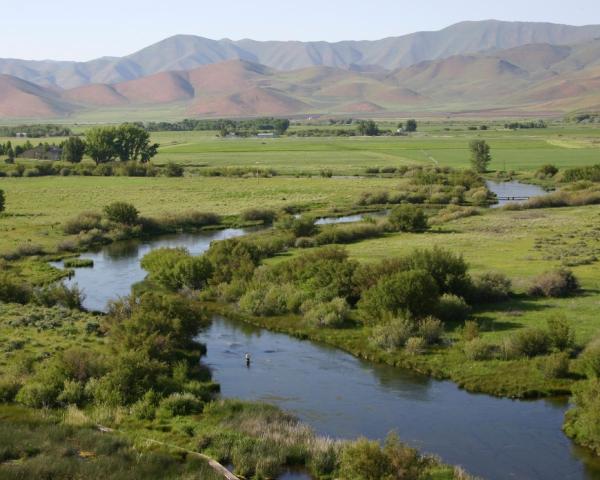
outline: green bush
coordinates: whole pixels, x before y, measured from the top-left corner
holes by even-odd
[[[397,317],[381,323],[374,327],[370,338],[371,342],[377,346],[386,350],[395,350],[405,346],[407,340],[413,336],[415,327],[412,321],[403,317]]]
[[[428,223],[427,218],[422,209],[409,204],[403,204],[393,208],[388,218],[388,221],[393,230],[404,232],[422,232],[428,229]]]
[[[466,320],[462,329],[461,334],[463,340],[468,341],[472,340],[480,336],[480,330],[478,322],[473,320],[468,320],[467,322]]]
[[[564,378],[568,376],[569,372],[569,355],[565,352],[558,352],[552,354],[545,358],[541,359],[540,366],[542,372],[545,378],[552,379]]]
[[[67,405],[76,405],[81,406],[85,399],[84,385],[82,383],[75,380],[65,380],[63,388],[57,398],[57,402]]]
[[[207,284],[213,272],[213,267],[209,260],[203,256],[191,257],[180,260],[175,266],[174,274],[181,286],[189,289],[196,290],[204,288]]]
[[[241,310],[249,314],[259,316],[269,316],[280,315],[289,312],[294,312],[298,310],[303,300],[303,294],[290,284],[275,285],[275,284],[266,283],[264,284],[259,284],[249,287],[239,300],[239,306]]]
[[[387,314],[398,316],[421,317],[435,312],[439,298],[438,289],[436,283],[430,274],[423,270],[411,270],[391,275],[380,280],[375,286],[364,292],[358,304],[361,316],[365,322],[376,323]]]
[[[426,342],[422,337],[412,337],[407,340],[404,351],[409,355],[413,355],[414,356],[419,355],[425,352]]]
[[[417,332],[419,337],[423,338],[427,345],[432,345],[440,343],[444,332],[444,328],[442,323],[439,319],[429,316],[419,321],[418,326]]]
[[[126,225],[134,225],[138,222],[139,214],[138,210],[131,204],[124,202],[114,202],[103,208],[106,216],[110,221]]]
[[[29,302],[31,297],[31,287],[26,282],[15,277],[7,272],[0,271],[0,301],[7,303],[16,303],[25,304]]]
[[[167,177],[182,177],[184,174],[184,168],[180,165],[177,164],[173,162],[168,162],[166,166],[165,167],[165,173]]]
[[[159,415],[171,417],[178,416],[184,416],[201,413],[205,404],[193,395],[189,393],[174,393],[160,401],[158,409]]]
[[[514,350],[519,356],[532,357],[546,354],[549,352],[551,345],[549,334],[544,330],[532,327],[521,330],[515,333],[511,338]]]
[[[588,447],[600,455],[600,380],[596,378],[575,385],[572,400],[574,408],[568,411],[566,415],[565,429],[566,433],[580,444]]]
[[[160,401],[160,397],[154,390],[150,389],[145,393],[143,397],[132,405],[130,411],[133,416],[138,419],[143,420],[153,420],[156,414],[156,410]]]
[[[365,438],[360,438],[355,441],[347,444],[342,451],[340,463],[340,468],[341,478],[349,480],[380,480],[386,478],[390,473],[390,467],[389,462],[380,445],[377,441],[372,441]]]
[[[472,338],[464,343],[463,347],[463,351],[467,359],[474,361],[479,361],[488,360],[492,357],[493,351],[493,347],[489,344],[480,338]]]
[[[585,371],[589,378],[600,378],[600,336],[590,342],[586,347],[582,353],[581,356],[582,361]]]
[[[569,321],[563,316],[554,315],[547,320],[549,340],[552,347],[553,348],[559,351],[567,351],[571,349],[575,346],[575,333]]]
[[[550,297],[566,297],[574,294],[580,289],[579,281],[571,271],[566,269],[562,269],[554,271],[548,272],[542,274],[535,279],[529,289],[528,293],[533,296]]]
[[[56,406],[57,401],[60,391],[54,384],[47,384],[41,381],[32,381],[26,383],[18,392],[15,398],[17,402],[29,407],[38,409],[52,407]]]
[[[318,231],[318,227],[315,223],[314,217],[304,216],[297,218],[291,215],[287,215],[278,222],[276,226],[281,229],[291,231],[295,237],[310,237]]]
[[[248,209],[242,212],[240,216],[241,220],[246,221],[260,221],[266,224],[270,224],[274,221],[277,216],[277,214],[274,210],[270,209],[265,209],[251,208],[253,209]]]
[[[443,322],[462,322],[467,319],[471,312],[471,308],[464,299],[458,296],[450,294],[445,294],[440,297],[437,309],[437,315]]]
[[[343,326],[347,319],[349,314],[350,308],[345,299],[337,297],[328,302],[318,303],[311,303],[308,309],[303,308],[304,312],[304,318],[309,324],[321,327],[326,327],[337,328]]]
[[[4,191],[0,189],[0,213],[4,211],[5,209],[5,195]]]
[[[70,309],[82,309],[84,299],[84,295],[77,285],[70,287],[67,286],[62,283],[58,283],[35,289],[33,293],[33,302],[39,305],[49,307],[57,305]]]
[[[16,379],[3,377],[4,378],[0,378],[0,403],[5,403],[12,402],[15,398],[21,387],[21,385]]]
[[[502,273],[492,272],[488,272],[478,275],[473,278],[473,286],[469,297],[472,302],[477,303],[487,303],[498,302],[506,300],[509,298],[511,292],[512,284],[511,280]]]

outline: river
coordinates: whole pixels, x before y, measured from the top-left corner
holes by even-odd
[[[199,339],[209,347],[206,361],[212,369],[224,396],[272,403],[296,414],[321,434],[341,438],[353,438],[360,435],[381,439],[391,430],[396,430],[402,439],[426,452],[439,455],[445,462],[461,465],[474,474],[491,479],[509,478],[550,480],[581,479],[600,480],[600,461],[574,445],[560,430],[567,402],[554,400],[518,401],[468,393],[451,382],[434,380],[405,370],[365,362],[336,349],[217,317]],[[116,243],[81,256],[94,260],[94,267],[77,269],[68,283],[77,283],[87,295],[84,304],[90,310],[104,310],[109,300],[128,294],[132,285],[145,277],[139,263],[141,258],[152,249],[163,247],[187,247],[194,255],[204,252],[212,241],[244,235],[246,231],[239,228],[212,232],[175,235],[147,241],[132,241]],[[242,357],[245,352],[250,352],[254,360],[250,369],[245,368]]]

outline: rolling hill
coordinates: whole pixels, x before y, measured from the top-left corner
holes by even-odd
[[[295,70],[280,70],[247,60],[229,60],[187,69],[160,72],[121,82],[97,83],[65,89],[43,86],[9,75],[0,75],[0,116],[8,118],[21,117],[59,118],[99,111],[126,119],[128,113],[159,107],[161,112],[176,109],[178,116],[235,117],[267,115],[340,114],[374,115],[425,111],[442,113],[468,111],[520,111],[528,113],[560,114],[576,109],[600,107],[600,39],[572,45],[532,44],[484,53],[454,55],[438,60],[427,60],[406,67],[389,70],[378,68],[351,69],[326,66],[312,66]]]
[[[243,60],[278,70],[294,70],[315,66],[326,66],[363,72],[384,69],[390,70],[407,67],[424,61],[445,59],[451,56],[496,51],[532,44],[569,45],[590,41],[600,36],[600,25],[592,25],[579,27],[546,23],[487,21],[462,22],[434,32],[421,32],[374,41],[310,42],[282,41],[259,42],[247,39],[238,41],[209,39],[191,35],[178,35],[163,40],[125,57],[104,57],[86,62],[50,61],[32,61],[13,59],[0,59],[0,73],[11,75],[44,86],[55,86],[65,89],[96,83],[118,83],[168,71],[183,71],[228,60]]]

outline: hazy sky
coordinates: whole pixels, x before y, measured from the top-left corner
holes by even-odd
[[[180,33],[193,34],[216,39],[222,38],[268,40],[315,40],[376,39],[424,30],[436,30],[463,20],[499,19],[503,20],[544,21],[577,25],[600,23],[600,0],[416,0],[297,0],[293,1],[199,0],[0,0],[2,16],[2,33],[0,41],[0,58],[86,60],[106,55],[123,56],[169,36]]]

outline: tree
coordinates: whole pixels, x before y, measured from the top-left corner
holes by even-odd
[[[114,146],[116,155],[121,161],[140,160],[144,163],[150,160],[157,152],[159,145],[150,143],[150,134],[144,128],[134,124],[123,124],[116,129],[115,145]]]
[[[86,133],[86,153],[94,160],[96,164],[106,163],[114,160],[117,156],[117,152],[115,147],[115,143],[117,135],[117,129],[114,127],[98,127],[90,129]]]
[[[366,121],[359,121],[357,128],[360,135],[375,136],[379,135],[379,129],[377,123],[372,120]]]
[[[421,232],[427,230],[428,226],[428,220],[422,209],[410,204],[405,204],[395,207],[391,212],[389,218],[389,223],[396,231],[411,232]]]
[[[3,212],[5,209],[5,195],[3,190],[0,190],[0,212]]]
[[[12,147],[12,145],[10,141],[8,141],[5,148],[5,153],[8,157],[6,163],[13,164],[15,159],[15,153]]]
[[[487,167],[492,158],[490,152],[490,148],[485,140],[472,140],[469,146],[471,154],[471,163],[474,170],[479,173],[483,173],[487,171]]]
[[[274,131],[277,135],[281,135],[285,133],[288,129],[290,125],[290,121],[287,119],[275,119],[273,123]]]
[[[408,119],[406,123],[406,131],[409,132],[416,132],[417,130],[417,124],[416,120],[412,119]]]
[[[82,159],[86,149],[86,144],[81,138],[77,137],[69,137],[62,145],[62,159],[69,162],[74,163],[80,163]]]

